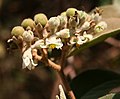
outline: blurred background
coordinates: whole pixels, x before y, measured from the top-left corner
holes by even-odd
[[[53,16],[56,16],[70,7],[74,7],[80,10],[85,10],[83,11],[89,12],[96,7],[100,6],[109,5],[102,8],[105,9],[104,13],[108,13],[103,16],[108,17],[119,17],[120,13],[117,13],[112,16],[112,10],[115,12],[117,8],[113,7],[114,1],[112,0],[0,0],[0,99],[55,99],[55,94],[56,94],[58,90],[59,78],[56,72],[49,68],[40,65],[35,68],[34,70],[30,71],[26,69],[23,70],[21,69],[22,65],[21,55],[19,51],[20,50],[7,50],[9,46],[6,42],[10,37],[10,32],[13,27],[17,25],[20,25],[23,19],[26,18],[33,18],[34,15],[40,12],[45,13],[48,17],[49,18]],[[110,70],[114,72],[120,73],[120,45],[119,38],[120,40],[120,35],[115,36],[117,37],[107,39],[105,42],[102,42],[83,51],[79,54],[69,58],[66,64],[64,71],[69,81],[70,81],[79,74],[87,70],[92,69],[99,69]]]

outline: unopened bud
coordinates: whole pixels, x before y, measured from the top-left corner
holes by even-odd
[[[70,17],[75,15],[75,11],[77,11],[77,9],[73,8],[68,8],[66,12],[66,14],[69,18]]]
[[[38,13],[40,14],[36,14],[34,17],[34,20],[36,24],[40,23],[43,27],[46,25],[48,20],[46,15],[42,13]]]
[[[70,33],[69,29],[64,29],[56,33],[57,36],[63,38],[69,38],[70,37]]]
[[[32,30],[33,29],[35,24],[33,20],[29,18],[28,19],[24,19],[21,24],[24,28],[29,28],[29,26]]]
[[[60,24],[60,19],[57,17],[51,17],[48,22],[50,28],[57,28]]]
[[[62,26],[66,24],[67,22],[67,18],[64,16],[58,16],[58,17],[60,21],[60,25]]]
[[[24,28],[20,26],[17,26],[13,28],[11,32],[12,37],[13,36],[16,36],[17,37],[22,35],[24,31]]]
[[[81,27],[81,30],[88,30],[90,26],[90,22],[86,21]]]
[[[92,16],[92,20],[93,19],[97,22],[99,22],[102,18],[102,16],[98,13],[90,15]]]
[[[89,16],[88,15],[86,12],[82,11],[77,11],[78,15],[80,19],[85,19]]]
[[[63,12],[59,15],[63,16],[66,16],[66,12]]]
[[[33,32],[30,30],[26,31],[25,31],[22,36],[23,36],[23,40],[27,42],[31,42],[34,38]]]

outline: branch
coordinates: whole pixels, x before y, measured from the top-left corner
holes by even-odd
[[[56,70],[59,71],[61,70],[61,66],[53,62],[49,59],[47,59],[48,63],[48,66],[51,67]],[[41,61],[44,63],[45,63],[44,59],[42,60],[43,57],[38,55],[37,52],[37,51],[38,50],[34,49],[33,48],[32,53],[33,56],[36,60]]]

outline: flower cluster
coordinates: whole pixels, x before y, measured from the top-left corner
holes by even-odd
[[[57,16],[53,17],[51,17],[48,21],[48,19],[45,14],[41,13],[35,15],[33,20],[29,18],[28,19],[24,19],[20,26],[17,26],[12,29],[11,34],[15,40],[18,43],[22,42],[22,48],[23,58],[22,56],[23,62],[23,68],[27,68],[26,67],[30,70],[34,68],[34,67],[38,64],[34,62],[34,58],[32,55],[32,49],[36,49],[41,51],[41,49],[45,49],[48,51],[52,51],[52,49],[60,49],[62,50],[64,46],[73,47],[78,47],[87,42],[91,41],[96,33],[102,32],[103,30],[107,28],[107,24],[103,21],[102,22],[101,10],[97,8],[94,12],[94,13],[90,15],[83,11],[75,9],[76,8],[68,8],[66,11]]]

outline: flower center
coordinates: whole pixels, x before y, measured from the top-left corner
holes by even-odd
[[[49,47],[51,49],[53,49],[57,46],[54,44],[50,44]]]

